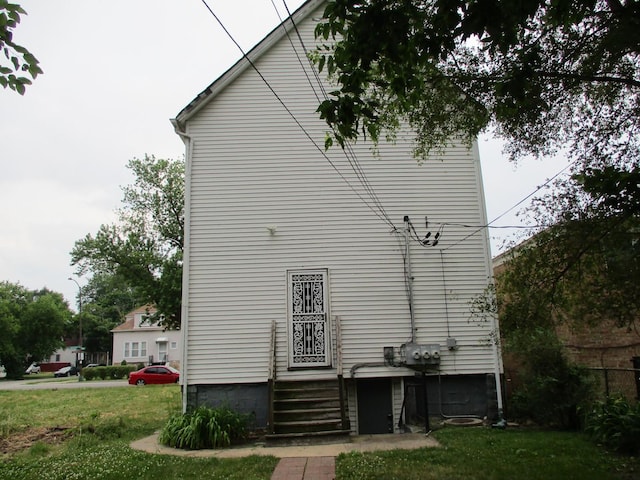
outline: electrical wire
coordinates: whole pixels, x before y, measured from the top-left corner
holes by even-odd
[[[530,193],[511,207],[496,217],[485,225],[480,226],[474,231],[455,243],[443,249],[447,250],[454,247],[475,235],[482,230],[491,226],[491,224],[495,222],[516,208],[549,184],[575,163],[575,161],[568,164],[554,175],[548,179],[534,190],[534,191]]]
[[[389,224],[393,224],[373,187],[369,181],[354,151],[351,143],[347,139],[344,143],[343,153],[350,166],[363,188]],[[301,46],[310,66],[318,86],[325,100],[329,98],[323,82],[309,57],[309,52],[285,0],[282,1],[288,15],[288,19],[291,23]],[[315,87],[308,75],[307,71],[287,28],[285,26],[285,20],[283,20],[275,4],[274,0],[270,0],[273,6],[294,52],[312,90],[318,102],[321,103],[320,97],[316,91]],[[335,129],[332,125],[331,128],[335,134]]]
[[[381,220],[389,225],[393,230],[397,230],[395,226],[392,222],[373,207],[368,202],[337,167],[333,161],[326,154],[300,122],[295,115],[270,84],[254,63],[215,13],[208,4],[206,0],[201,0],[204,5],[229,38],[239,50],[245,60],[250,65],[287,113],[322,156],[363,203]]]

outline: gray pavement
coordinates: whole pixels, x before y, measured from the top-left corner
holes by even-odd
[[[132,448],[150,453],[199,458],[199,457],[236,458],[253,455],[274,456],[280,458],[303,457],[334,457],[342,453],[353,451],[363,452],[398,449],[415,449],[425,447],[435,447],[439,446],[438,442],[433,438],[422,433],[407,433],[403,434],[363,435],[353,435],[349,437],[349,441],[340,443],[299,446],[278,446],[270,447],[260,443],[234,448],[215,450],[182,450],[167,447],[159,444],[157,434],[130,443]]]
[[[40,379],[36,377],[28,377],[23,380],[0,380],[0,390],[37,390],[75,388],[106,388],[124,386],[128,385],[127,380],[112,380],[104,381],[100,380],[84,381],[80,382],[77,377],[68,377]]]

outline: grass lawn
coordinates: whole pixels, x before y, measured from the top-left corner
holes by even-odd
[[[195,459],[149,454],[132,450],[128,446],[131,440],[149,435],[160,428],[172,413],[180,410],[180,388],[176,385],[134,387],[130,386],[93,389],[63,389],[16,391],[0,391],[0,480],[145,479],[229,479],[256,480],[269,479],[277,463],[276,457],[252,457],[241,459]]]
[[[366,479],[403,480],[411,479],[432,480],[508,480],[514,479],[531,480],[587,480],[640,479],[640,464],[637,459],[609,454],[589,441],[586,437],[578,433],[519,429],[495,430],[483,427],[447,427],[431,434],[441,443],[442,448],[426,448],[417,450],[342,454],[337,461],[337,479],[344,480]]]
[[[150,434],[161,427],[172,412],[180,411],[180,386],[119,387],[102,389],[60,389],[21,391],[0,391],[0,480],[41,479],[190,479],[269,479],[278,460],[274,457],[250,457],[239,459],[200,459],[148,454],[129,449],[130,441]],[[503,431],[480,428],[448,427],[432,434],[443,444],[441,448],[340,455],[336,462],[337,480],[408,479],[446,480],[467,479],[533,479],[628,480],[640,478],[638,459],[612,455],[592,444],[580,434],[511,429]]]

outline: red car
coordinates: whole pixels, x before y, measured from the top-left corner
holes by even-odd
[[[131,373],[129,377],[128,383],[132,385],[159,384],[165,384],[178,383],[180,375],[177,370],[169,366],[148,366]]]

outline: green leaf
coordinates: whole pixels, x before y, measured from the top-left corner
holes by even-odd
[[[325,150],[329,150],[333,145],[333,140],[330,135],[327,134],[325,138],[325,140],[324,144]]]

